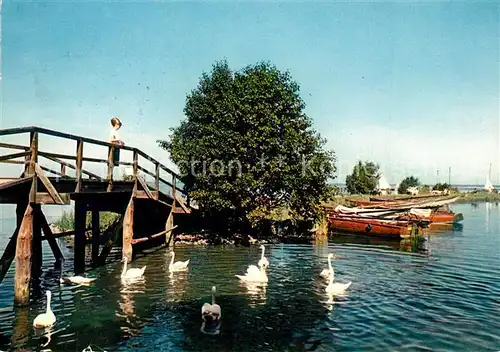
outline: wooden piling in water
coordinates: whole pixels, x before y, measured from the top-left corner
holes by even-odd
[[[170,247],[170,243],[173,237],[174,222],[173,213],[174,215],[174,210],[172,209],[167,219],[165,226],[166,235],[165,240],[166,247]]]
[[[42,244],[42,231],[39,214],[37,214],[40,210],[40,204],[32,204],[33,214],[33,234],[32,253],[31,274],[32,278],[38,278],[41,274],[41,269],[43,261]]]
[[[29,204],[24,214],[17,239],[16,249],[15,264],[14,293],[14,306],[25,306],[29,304],[30,288],[32,252],[33,232],[33,210],[31,204]]]
[[[61,262],[64,258],[50,227],[39,205],[37,206],[35,215],[39,217],[40,224],[45,237],[47,240],[51,249],[56,260],[56,267],[60,266]]]
[[[74,268],[75,274],[80,273],[85,271],[85,246],[86,216],[86,209],[87,211],[86,203],[82,200],[76,200],[75,203],[74,220],[75,224],[74,245]]]
[[[133,250],[132,246],[133,232],[134,208],[134,199],[135,198],[131,197],[125,212],[123,223],[122,241],[122,259],[127,258],[127,262],[132,262]]]
[[[98,210],[93,209],[92,212],[92,264],[97,265],[99,257],[99,252],[100,222],[100,218],[99,214],[100,214]]]

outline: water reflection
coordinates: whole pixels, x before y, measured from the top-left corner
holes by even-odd
[[[166,291],[166,298],[168,302],[174,302],[182,300],[187,286],[189,282],[189,276],[187,272],[174,272],[176,273],[171,272],[168,276],[170,285]]]
[[[240,281],[240,285],[246,289],[246,293],[249,297],[248,301],[250,306],[254,307],[258,305],[265,305],[267,300],[266,294],[268,283],[265,283]]]
[[[38,339],[40,342],[40,347],[42,348],[48,346],[51,341],[51,337],[54,331],[53,330],[53,325],[52,327],[40,328],[34,329],[34,337]]]
[[[207,335],[219,335],[222,323],[222,321],[220,320],[215,324],[208,324],[204,321],[203,320],[200,328],[200,332]]]
[[[121,282],[120,298],[115,316],[119,318],[122,322],[126,323],[121,326],[122,331],[129,336],[134,336],[139,334],[141,325],[139,316],[137,318],[136,307],[136,295],[145,293],[146,281],[147,280],[143,277],[132,280],[126,280],[122,279]]]
[[[15,308],[13,326],[11,340],[11,345],[14,349],[19,348],[25,345],[28,341],[32,326],[29,317],[29,308]]]
[[[416,253],[417,252],[426,252],[425,243],[425,233],[421,236],[416,237],[414,241],[411,239],[392,239],[362,236],[347,234],[337,234],[333,233],[330,238],[330,243],[343,244],[351,245],[356,244],[372,247],[381,248],[385,248],[399,251]],[[426,233],[430,235],[430,231],[427,228]]]
[[[488,202],[486,202],[485,205],[485,224],[486,232],[489,233],[490,233],[490,215],[492,208],[492,203]]]

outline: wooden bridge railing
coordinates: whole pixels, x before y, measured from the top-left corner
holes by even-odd
[[[39,127],[24,127],[20,128],[0,129],[0,136],[15,135],[25,133],[30,133],[29,146],[0,142],[0,148],[12,149],[16,152],[0,156],[0,163],[25,164],[23,178],[40,176],[37,168],[61,178],[74,179],[76,183],[75,193],[82,191],[82,181],[85,175],[88,179],[107,182],[107,191],[111,192],[113,188],[113,171],[115,167],[114,153],[115,149],[132,152],[132,161],[117,161],[118,165],[132,166],[132,180],[135,181],[134,190],[136,190],[139,182],[149,198],[159,199],[161,185],[167,185],[170,189],[168,196],[175,200],[185,199],[188,207],[190,202],[188,195],[179,181],[179,176],[166,166],[137,148],[126,146],[121,146],[90,138],[70,134]],[[42,135],[46,135],[76,141],[75,154],[62,154],[39,150],[39,140]],[[109,148],[105,159],[85,156],[85,144]],[[107,164],[107,172],[104,177],[83,168],[83,162]],[[56,170],[37,164],[40,157],[47,159],[60,165],[60,169]],[[155,172],[151,172],[138,161],[140,157],[153,164]],[[36,182],[33,182],[30,194],[30,201],[35,202],[37,193]],[[154,180],[154,186],[149,186],[139,173],[151,176]],[[169,174],[171,182],[160,176],[162,170]],[[73,169],[76,177],[71,177],[66,173],[67,168]]]

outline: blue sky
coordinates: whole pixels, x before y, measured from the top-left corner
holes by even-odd
[[[426,183],[448,180],[448,167],[452,168],[452,183],[484,183],[490,162],[493,163],[493,183],[500,184],[499,63],[499,5],[494,2],[317,3],[117,2],[26,2],[4,1],[2,11],[2,128],[36,125],[107,140],[110,116],[117,115],[124,121],[122,135],[128,145],[134,145],[167,163],[169,157],[154,143],[157,138],[167,138],[170,129],[182,120],[186,94],[196,86],[203,71],[209,71],[216,60],[226,58],[231,68],[238,69],[261,60],[269,60],[282,70],[288,70],[301,87],[302,96],[315,126],[328,141],[328,146],[337,152],[340,182],[359,158],[377,161],[389,182],[395,183],[412,173]],[[63,144],[52,144],[61,151]]]

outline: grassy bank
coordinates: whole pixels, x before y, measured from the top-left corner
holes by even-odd
[[[466,203],[489,202],[500,202],[500,194],[498,193],[492,193],[480,191],[481,192],[466,192],[460,193],[460,198],[455,202],[458,203]]]
[[[75,223],[74,218],[74,214],[71,210],[71,212],[63,212],[62,216],[57,220],[53,222],[53,225],[57,226],[62,232],[74,230],[74,225]],[[109,212],[100,212],[100,227],[101,231],[105,230],[108,226],[112,224],[120,215],[115,213]],[[86,219],[86,226],[88,229],[91,225],[91,212],[87,212]]]

